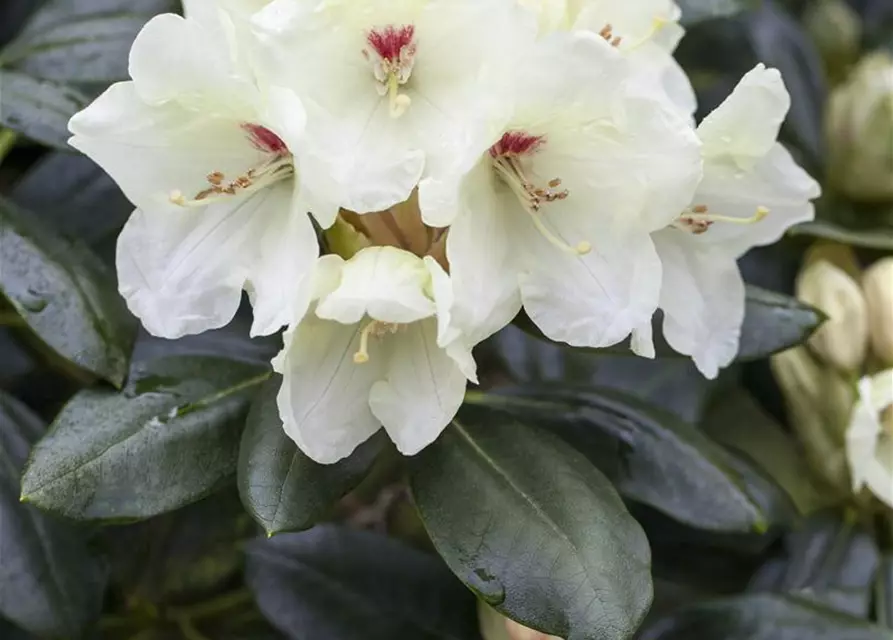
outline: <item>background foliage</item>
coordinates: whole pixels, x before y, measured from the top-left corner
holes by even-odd
[[[226,639],[478,639],[477,599],[528,626],[575,640],[710,638],[714,640],[892,640],[893,634],[893,540],[865,530],[834,491],[813,475],[790,428],[766,356],[803,341],[823,319],[821,313],[791,298],[793,279],[810,236],[845,240],[873,255],[893,249],[893,208],[857,205],[826,190],[817,221],[799,227],[779,245],[753,251],[741,263],[750,288],[740,360],[713,383],[701,378],[690,362],[668,353],[653,363],[607,352],[573,351],[541,340],[522,319],[479,347],[483,383],[438,441],[414,459],[401,459],[384,437],[375,437],[338,465],[320,466],[305,457],[281,431],[274,403],[277,381],[268,367],[279,339],[249,340],[247,308],[227,328],[176,341],[159,340],[144,333],[117,296],[113,263],[115,238],[131,208],[104,172],[66,147],[68,118],[111,83],[126,78],[127,51],[137,31],[153,14],[178,8],[166,0],[6,0],[0,7],[0,560],[0,638]],[[794,102],[782,138],[811,173],[821,179],[827,166],[822,119],[827,97],[827,69],[805,27],[814,3],[803,0],[684,0],[687,35],[677,53],[700,94],[699,118],[723,100],[742,74],[759,61],[781,69]],[[861,50],[893,44],[893,7],[888,0],[850,0],[862,23]]]

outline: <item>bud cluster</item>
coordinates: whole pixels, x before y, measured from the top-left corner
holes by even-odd
[[[825,313],[828,319],[804,346],[776,355],[772,361],[773,370],[785,396],[791,423],[797,433],[812,467],[828,484],[845,495],[867,483],[876,496],[885,498],[864,479],[867,466],[875,469],[871,477],[880,484],[888,481],[893,490],[893,462],[877,467],[876,454],[887,437],[893,437],[893,430],[871,427],[880,423],[884,409],[868,397],[865,385],[876,371],[874,386],[893,383],[893,374],[888,379],[883,372],[893,369],[893,257],[878,260],[863,271],[853,251],[846,246],[819,243],[810,250],[797,280],[797,297]],[[878,480],[881,467],[887,470],[884,481]]]

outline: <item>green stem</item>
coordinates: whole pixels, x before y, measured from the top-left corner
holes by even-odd
[[[23,326],[26,324],[23,318],[19,315],[13,312],[0,312],[0,326],[14,327]]]
[[[0,131],[0,163],[3,160],[16,144],[18,139],[18,134],[10,129],[2,128]]]

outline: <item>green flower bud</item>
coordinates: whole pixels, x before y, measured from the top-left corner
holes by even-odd
[[[815,43],[824,63],[829,79],[835,84],[844,78],[847,70],[858,58],[862,33],[862,25],[858,14],[843,0],[819,0],[809,6],[804,15],[804,27]]]
[[[859,284],[843,269],[824,258],[809,262],[797,279],[796,292],[799,299],[823,311],[829,318],[808,341],[809,346],[823,362],[845,373],[859,372],[865,360],[868,342],[868,315],[867,306]]]
[[[867,305],[871,348],[874,355],[884,367],[893,367],[893,258],[887,257],[876,262],[863,274],[862,285]]]
[[[855,68],[847,82],[833,91],[829,104],[826,119],[826,131],[829,165],[829,178],[836,189],[854,200],[866,202],[893,202],[893,58],[889,53],[881,51],[865,56]]]
[[[771,367],[785,398],[789,420],[801,443],[808,462],[816,473],[843,496],[849,495],[851,487],[846,448],[846,433],[857,398],[855,386],[851,380],[837,371],[817,361],[807,348],[800,347],[772,356]]]

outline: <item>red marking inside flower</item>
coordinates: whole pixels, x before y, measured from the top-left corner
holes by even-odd
[[[251,123],[244,123],[241,128],[248,133],[253,145],[259,150],[276,155],[285,155],[289,152],[286,144],[277,134],[263,126]]]
[[[510,131],[503,134],[502,138],[490,148],[489,152],[492,158],[497,158],[503,156],[518,156],[533,153],[545,140],[544,136],[537,136],[528,134],[522,131]]]
[[[367,36],[367,44],[383,59],[392,62],[399,62],[402,50],[407,47],[407,53],[411,54],[415,47],[413,42],[415,30],[414,25],[406,25],[399,27],[389,25],[381,29],[372,29]]]

